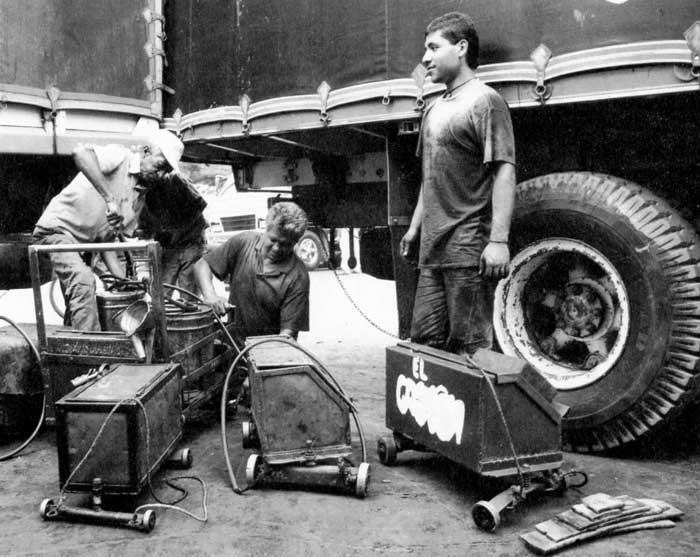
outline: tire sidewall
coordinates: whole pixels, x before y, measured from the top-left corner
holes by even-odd
[[[659,257],[649,239],[631,222],[630,217],[612,208],[606,200],[592,195],[582,182],[614,180],[616,187],[635,187],[621,180],[599,175],[581,174],[547,175],[520,185],[511,230],[512,247],[514,255],[537,238],[554,237],[566,237],[584,242],[603,254],[617,270],[626,288],[629,305],[629,314],[622,317],[629,320],[630,326],[625,346],[617,361],[606,375],[588,386],[560,392],[555,400],[571,408],[563,421],[563,429],[578,429],[598,426],[629,410],[651,385],[658,374],[662,371],[672,322],[670,292],[670,285],[663,271]]]

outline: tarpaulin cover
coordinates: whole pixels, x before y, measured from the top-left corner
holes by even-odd
[[[148,101],[148,93],[144,81],[149,72],[149,61],[144,48],[147,41],[147,24],[141,13],[147,4],[142,0],[112,0],[106,1],[84,0],[1,0],[0,5],[0,83],[45,89],[54,85],[62,91],[118,96]]]
[[[176,90],[175,95],[166,99],[166,115],[180,107],[185,113],[217,106],[239,104],[238,98],[245,93],[255,102],[276,97],[314,93],[324,79],[334,89],[372,81],[408,77],[421,58],[426,24],[437,15],[456,10],[470,14],[475,21],[481,37],[481,64],[529,60],[529,54],[542,42],[556,55],[603,46],[651,40],[682,40],[684,31],[700,17],[700,3],[696,0],[675,0],[669,3],[653,0],[360,0],[179,0],[165,5],[168,61],[164,81]]]

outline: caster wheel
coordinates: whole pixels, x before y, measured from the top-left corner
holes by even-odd
[[[364,462],[359,465],[357,475],[355,489],[355,495],[359,498],[365,498],[369,487],[371,476],[371,471],[369,463]]]
[[[479,501],[472,507],[472,517],[476,526],[480,529],[489,532],[494,532],[500,523],[500,515],[490,503],[486,501]]]
[[[151,532],[154,528],[156,524],[156,515],[155,511],[149,509],[145,511],[141,518],[142,523],[142,527],[145,532]]]
[[[249,449],[254,448],[253,438],[254,430],[255,429],[253,423],[249,421],[243,421],[241,424],[242,446],[245,449]]]
[[[260,478],[262,471],[262,465],[263,467],[262,458],[257,454],[251,454],[248,458],[246,464],[246,479],[249,486],[254,485]]]
[[[48,498],[42,501],[40,505],[40,515],[44,520],[56,514],[56,507],[55,503],[52,499]]]
[[[393,436],[382,436],[377,441],[377,452],[380,462],[385,465],[390,466],[396,463],[397,455],[397,446]]]
[[[192,454],[189,448],[175,450],[168,458],[167,461],[168,466],[172,468],[183,469],[187,469],[191,467],[193,460]]]
[[[192,466],[193,460],[192,452],[189,448],[185,448],[180,451],[179,457],[180,463],[179,461],[180,466],[184,469],[188,469]]]

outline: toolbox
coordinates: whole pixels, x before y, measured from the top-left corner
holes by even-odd
[[[510,428],[519,462],[528,466],[531,472],[559,467],[563,459],[561,448],[561,408],[552,402],[557,391],[525,361],[482,349],[473,354],[472,361],[489,375],[504,415],[500,415],[497,405],[482,373],[462,356],[411,343],[401,343],[386,350],[386,426],[480,474],[493,477],[512,476],[517,472],[513,454],[504,431],[503,417]]]
[[[104,494],[138,495],[146,484],[150,475],[155,472],[174,449],[182,434],[181,367],[177,363],[154,364],[133,364],[123,363],[107,368],[99,378],[77,388],[55,403],[60,486],[67,491],[90,492],[95,478],[101,478]]]

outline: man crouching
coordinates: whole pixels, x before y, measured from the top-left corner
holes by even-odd
[[[304,264],[295,254],[294,247],[306,230],[307,220],[305,212],[293,202],[280,202],[273,205],[267,213],[265,232],[244,232],[232,237],[197,262],[194,270],[197,283],[205,302],[212,306],[217,313],[224,314],[227,308],[226,302],[215,293],[211,274],[223,281],[228,277],[230,285],[228,303],[235,307],[235,334],[240,341],[249,336],[281,334],[296,339],[300,330],[307,331],[309,326],[309,276]]]

